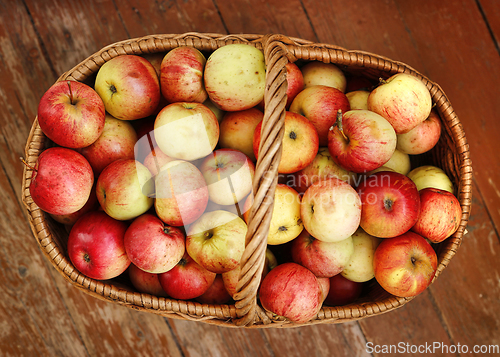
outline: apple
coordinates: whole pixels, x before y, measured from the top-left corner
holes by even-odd
[[[429,91],[425,85],[418,77],[404,73],[397,73],[386,80],[381,82],[381,84],[371,91],[368,101],[368,109],[382,116],[390,122],[397,134],[403,134],[409,131],[425,120],[429,116],[432,106],[432,99]]]
[[[369,234],[381,238],[391,238],[402,234],[409,230],[416,222],[418,218],[420,207],[420,200],[418,191],[416,185],[406,176],[396,172],[387,171],[383,172],[378,172],[366,178],[357,188],[362,204],[362,209],[360,226]]]
[[[154,185],[150,172],[144,165],[137,161],[132,159],[119,159],[108,165],[101,173],[97,181],[96,192],[99,203],[105,212],[110,216],[118,220],[129,220],[139,216],[146,212],[152,207],[153,203],[152,195],[154,191]]]
[[[216,273],[211,272],[196,263],[186,252],[176,266],[167,272],[158,274],[158,278],[163,289],[170,298],[182,300],[188,300],[196,298],[206,292],[213,283],[216,277]]]
[[[327,146],[328,142],[329,128],[335,124],[338,110],[340,110],[344,113],[350,110],[349,100],[343,92],[336,88],[317,85],[319,86],[308,87],[302,91],[296,96],[291,105],[289,111],[303,115],[312,122],[318,133],[320,146]]]
[[[221,274],[217,274],[214,281],[207,290],[201,295],[196,298],[196,301],[203,304],[225,304],[231,300],[231,296],[225,287]]]
[[[301,71],[303,75],[305,86],[306,88],[311,87],[317,85],[322,85],[336,88],[342,92],[345,92],[346,86],[346,78],[344,74],[338,66],[332,63],[326,63],[318,61],[311,61],[301,67]]]
[[[79,150],[80,153],[88,160],[94,171],[96,177],[101,173],[104,168],[114,161],[121,159],[135,159],[135,145],[137,141],[137,135],[133,127],[130,122],[117,119],[106,113],[104,129],[98,139],[90,145]]]
[[[69,214],[61,215],[49,214],[55,221],[65,225],[65,226],[70,227],[74,225],[78,219],[87,213],[98,209],[99,205],[96,194],[96,184],[95,180],[93,185],[87,201],[82,208],[75,212]]]
[[[157,144],[166,155],[173,158],[190,161],[198,159],[206,156],[212,152],[216,146],[219,138],[219,125],[215,114],[208,108],[200,103],[179,102],[170,104],[161,110],[156,119],[154,126],[154,134]]]
[[[291,252],[293,261],[307,268],[318,277],[323,278],[329,278],[340,273],[346,266],[350,258],[354,251],[354,247],[352,237],[349,237],[341,241],[333,242],[326,242],[318,240],[311,235],[308,231],[303,230],[301,234],[291,242]]]
[[[394,130],[389,122],[381,116],[368,110],[352,110],[342,114],[338,113],[336,124],[330,128],[328,135],[328,148],[331,155],[335,162],[345,169],[352,172],[361,173],[373,170],[385,164],[392,156],[396,147],[397,138]]]
[[[305,229],[313,236],[317,239],[326,242],[336,242],[344,240],[351,236],[359,226],[361,217],[361,200],[354,188],[344,181],[337,178],[331,178],[319,181],[313,184],[307,189],[302,198],[301,205],[301,216]]]
[[[59,147],[53,147],[45,150],[40,154],[33,169],[29,189],[31,197],[36,205],[42,210],[50,214],[59,215],[67,215],[75,212],[81,209],[87,202],[91,193],[94,181],[94,177],[91,166],[85,158],[77,152],[71,149]]]
[[[172,161],[176,160],[164,154],[158,146],[155,146],[151,151],[144,160],[143,164],[148,168],[154,178],[157,175],[161,168],[163,166]]]
[[[420,213],[417,221],[411,230],[427,239],[433,243],[438,243],[443,241],[456,232],[460,224],[462,213],[460,203],[456,197],[450,192],[443,190],[431,188],[426,188],[419,191],[421,205],[420,206]]]
[[[322,303],[324,302],[327,297],[329,293],[330,287],[330,279],[328,278],[318,278],[317,276],[317,279],[321,289],[321,294],[322,298],[321,299]]]
[[[293,174],[290,183],[299,193],[304,193],[309,186],[318,181],[332,177],[335,177],[345,181],[353,186],[356,181],[357,174],[344,169],[334,161],[327,147],[320,147],[316,156],[310,164],[305,168]]]
[[[146,213],[136,218],[135,218],[128,228],[125,234],[124,239],[125,248],[128,256],[132,263],[144,271],[157,274],[165,272],[173,268],[180,260],[183,256],[185,251],[185,238],[184,234],[179,228],[166,225],[156,216],[150,213]]]
[[[160,92],[160,83],[154,67],[148,60],[140,56],[127,54],[115,57],[103,64],[97,73],[94,87],[96,91],[103,100],[106,111],[114,117],[123,120],[133,120],[147,117],[153,114],[159,105],[161,95]]]
[[[46,91],[40,100],[38,107],[37,117],[40,127],[46,136],[55,143],[60,146],[75,149],[85,147],[96,141],[103,131],[105,119],[105,110],[103,102],[99,95],[89,86],[83,83],[69,80],[55,83]]]
[[[73,226],[69,234],[67,243],[68,255],[75,268],[87,277],[98,280],[102,280],[111,279],[120,275],[129,267],[130,261],[126,253],[124,242],[124,237],[127,227],[126,223],[112,218],[102,211],[94,211],[86,214],[79,219]]]
[[[248,156],[238,150],[230,149],[219,149],[208,155],[201,164],[200,170],[208,186],[210,200],[218,204],[225,205],[234,205],[243,199],[252,191],[255,166]]]
[[[230,112],[225,113],[221,122],[220,123],[220,131],[219,144],[221,148],[230,148],[239,150],[249,157],[252,161],[256,161],[255,155],[253,149],[253,139],[255,130],[258,124],[262,121],[264,114],[259,110],[255,108],[251,108],[246,110]]]
[[[161,167],[160,171],[155,178],[156,195],[154,204],[156,213],[161,220],[167,224],[173,226],[186,226],[192,223],[202,215],[206,208],[209,198],[209,192],[202,174],[198,168],[188,161],[174,160]]]
[[[431,245],[421,236],[413,232],[407,232],[399,236],[389,239],[383,240],[376,249],[373,261],[375,277],[382,288],[391,294],[400,297],[412,297],[417,295],[424,291],[430,284],[435,275],[437,268],[437,256]]]
[[[248,109],[255,106],[264,99],[266,67],[263,52],[255,47],[247,44],[229,44],[214,50],[207,60],[204,73],[205,87],[208,93],[210,99],[216,106],[225,111],[235,111]]]
[[[304,227],[302,222],[301,215],[300,197],[297,191],[287,185],[278,183],[275,189],[273,211],[267,237],[267,244],[272,245],[276,245],[283,244],[292,240],[299,236]],[[249,195],[244,205],[244,220],[249,223],[250,210],[253,202],[253,195]]]
[[[324,301],[324,305],[331,306],[340,306],[349,304],[357,300],[360,296],[362,292],[363,288],[363,283],[351,281],[339,274],[338,274],[330,278],[329,279],[330,286],[328,294]]]
[[[346,93],[346,96],[348,100],[350,105],[350,109],[353,110],[357,109],[368,110],[368,97],[370,93],[369,91],[363,90],[356,90],[358,91],[353,91]]]
[[[451,180],[444,170],[438,167],[431,165],[424,165],[416,168],[410,171],[407,175],[415,184],[419,190],[429,187],[441,189],[453,193],[455,189]]]
[[[369,175],[379,171],[382,167],[384,170],[389,170],[400,173],[406,176],[410,172],[411,168],[411,163],[409,155],[400,151],[396,148],[393,153],[390,159],[383,165],[378,168],[367,173]]]
[[[236,215],[230,212],[220,210],[205,213],[189,227],[186,240],[186,251],[195,261],[209,271],[219,274],[232,270],[239,266],[242,255],[245,248],[245,241],[247,230],[247,226],[243,219]]]
[[[305,117],[296,113],[286,111],[284,123],[284,135],[282,141],[282,153],[278,168],[278,173],[283,174],[293,173],[301,170],[310,164],[317,154],[319,147],[318,134],[313,124]],[[261,139],[262,122],[260,122],[255,129],[253,141],[253,148],[256,159],[258,158]]]
[[[287,84],[288,82],[287,91],[287,96],[286,109],[288,109],[296,96],[305,88],[304,78],[301,69],[294,63],[290,62],[285,65],[287,72]]]
[[[440,120],[439,115],[435,109],[432,109],[428,118],[406,133],[398,135],[397,148],[402,152],[413,155],[422,154],[432,149],[436,145],[440,138],[442,125]]]
[[[261,305],[264,309],[289,320],[296,323],[304,323],[315,317],[321,308],[323,299],[324,298],[322,288],[315,275],[308,269],[296,263],[291,262],[279,265],[270,271],[262,281],[259,290],[259,297]]]
[[[382,240],[366,233],[360,226],[352,236],[354,250],[346,266],[340,274],[345,278],[351,281],[361,283],[366,282],[374,278],[373,257],[376,249]]]
[[[229,271],[221,274],[223,281],[225,287],[232,298],[236,292],[237,285],[239,281],[239,276],[241,271],[241,267],[237,266],[236,268]],[[272,252],[268,247],[266,251],[265,263],[262,272],[262,280],[267,274],[267,273],[278,265],[276,258]]]
[[[141,54],[141,58],[142,57],[148,60],[154,68],[156,73],[157,73],[158,78],[160,78],[161,68],[161,64],[165,56],[165,52],[159,52],[157,53],[147,53]]]
[[[159,297],[166,297],[168,296],[161,286],[158,276],[158,274],[150,273],[144,271],[137,267],[133,264],[130,264],[128,268],[128,272],[130,280],[134,288],[138,290],[139,292],[148,294]]]
[[[203,103],[208,97],[203,81],[203,75],[206,59],[204,55],[198,50],[191,46],[181,46],[172,49],[166,54],[161,63],[160,86],[162,94],[167,101],[171,103],[178,102],[194,102]]]

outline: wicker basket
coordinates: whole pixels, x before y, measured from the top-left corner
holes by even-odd
[[[439,143],[430,153],[413,157],[417,164],[431,164],[441,167],[453,179],[463,212],[459,229],[454,235],[436,247],[439,263],[435,279],[441,274],[459,247],[466,229],[471,205],[472,171],[468,145],[462,126],[442,89],[435,83],[405,64],[366,52],[346,50],[338,47],[279,35],[230,35],[188,33],[179,35],[155,35],[119,42],[101,49],[61,76],[58,81],[69,79],[92,83],[99,68],[108,60],[122,54],[164,53],[173,48],[185,45],[193,46],[200,50],[209,52],[230,43],[246,43],[263,50],[267,67],[264,118],[260,154],[256,166],[254,185],[255,200],[250,215],[246,240],[247,244],[241,263],[242,270],[233,305],[211,305],[188,301],[174,300],[137,292],[130,286],[118,280],[99,281],[88,278],[77,271],[70,261],[66,251],[67,231],[40,210],[31,198],[29,191],[31,169],[25,167],[22,186],[22,199],[25,205],[33,233],[42,251],[59,273],[77,288],[99,299],[135,309],[173,318],[201,321],[214,324],[233,327],[296,327],[300,325],[283,319],[263,310],[259,305],[256,297],[264,262],[267,237],[273,206],[272,199],[277,182],[277,164],[281,156],[281,139],[283,135],[287,84],[285,66],[288,61],[301,62],[316,60],[336,64],[345,71],[374,78],[386,78],[398,72],[410,73],[422,79],[429,90],[444,127]],[[324,306],[314,319],[305,324],[338,323],[356,320],[388,312],[406,304],[412,298],[399,298],[386,293],[373,279],[366,292],[360,300],[347,306],[335,307]],[[33,165],[48,143],[35,118],[25,149],[26,161]]]

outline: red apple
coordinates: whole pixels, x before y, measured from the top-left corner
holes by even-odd
[[[349,304],[357,300],[360,295],[361,295],[363,287],[363,283],[357,282],[352,281],[347,279],[340,274],[337,274],[329,279],[330,285],[330,289],[328,295],[325,300],[323,304],[330,306],[340,306]]]
[[[372,90],[368,99],[368,109],[384,117],[393,127],[397,134],[402,134],[408,132],[422,122],[429,116],[432,106],[432,99],[429,91],[424,83],[416,76],[405,73],[396,73],[386,80],[382,81],[379,86]]]
[[[308,166],[316,156],[319,148],[318,139],[318,134],[313,124],[303,116],[296,113],[286,112],[285,121],[285,131],[282,143],[282,155],[277,172],[285,174],[297,172]],[[261,137],[262,121],[257,126],[254,133],[253,146],[255,157],[258,158],[258,154]]]
[[[203,75],[206,59],[204,55],[198,50],[191,46],[182,46],[174,48],[167,53],[163,59],[161,65],[160,85],[162,94],[167,101],[171,103],[178,102],[195,102],[202,103],[209,97],[204,87],[203,79]]]
[[[221,148],[230,148],[239,150],[248,156],[252,161],[256,160],[253,149],[253,139],[256,126],[263,120],[263,112],[255,108],[251,108],[243,111],[226,112],[220,124],[220,133],[219,144]]]
[[[61,215],[65,215],[73,213],[81,209],[88,200],[91,192],[94,181],[94,177],[91,166],[85,158],[74,150],[60,147],[53,147],[43,151],[38,158],[33,171],[29,189],[33,201],[44,211],[51,214]]]
[[[106,113],[106,118],[103,132],[95,142],[79,151],[89,162],[93,169],[96,177],[101,173],[103,169],[111,163],[119,159],[135,159],[134,149],[137,139],[137,135],[130,122],[119,120]]]
[[[420,201],[420,213],[417,221],[411,230],[415,232],[434,243],[442,242],[456,232],[460,224],[462,213],[460,203],[456,197],[451,193],[444,190],[432,188],[426,188],[419,191]]]
[[[156,118],[154,126],[154,133],[157,144],[166,155],[175,158],[190,161],[205,157],[212,152],[217,144],[219,137],[219,124],[215,115],[209,108],[200,103],[177,102],[168,105],[162,109]]]
[[[130,264],[124,245],[124,236],[128,225],[124,222],[116,220],[108,216],[105,212],[99,211],[92,211],[83,216],[75,223],[70,232],[67,244],[69,257],[74,266],[83,274],[93,279],[102,280],[110,279],[118,276],[124,272]]]
[[[103,102],[99,95],[90,87],[86,84],[74,81],[61,81],[51,86],[45,93],[40,100],[38,108],[38,120],[40,127],[46,136],[60,146],[71,148],[82,148],[91,144],[96,141],[103,131],[105,119],[105,110]]]
[[[304,78],[302,72],[298,66],[294,63],[290,62],[286,64],[287,76],[287,81],[288,85],[287,90],[287,96],[286,109],[288,109],[295,98],[305,87]]]
[[[132,120],[144,118],[150,116],[156,111],[160,101],[160,83],[154,67],[149,61],[141,56],[127,54],[115,57],[104,63],[97,73],[95,84],[95,90],[101,97],[103,101],[107,112],[118,119],[125,120]]]
[[[404,175],[396,172],[388,171],[382,171],[369,176],[358,186],[357,190],[362,202],[362,210],[360,226],[369,234],[381,238],[391,238],[402,234],[408,231],[416,222],[418,218],[420,207],[420,200],[418,191],[416,186],[411,179]]]
[[[436,110],[432,109],[428,118],[406,133],[397,135],[397,148],[404,153],[414,155],[425,153],[434,147],[439,140],[441,133],[441,122],[438,114]]]
[[[107,214],[116,219],[121,220],[128,220],[139,216],[146,212],[152,207],[153,203],[154,182],[152,180],[150,171],[144,165],[137,161],[132,159],[119,159],[108,165],[101,173],[97,181],[96,194],[101,206]]]
[[[381,116],[368,110],[351,110],[342,115],[339,113],[336,124],[329,129],[328,138],[328,149],[333,158],[340,166],[349,171],[360,173],[371,171],[381,166],[390,160],[395,150],[397,141],[396,133],[389,122]]]
[[[327,146],[328,142],[329,128],[335,124],[338,110],[340,110],[344,113],[350,110],[350,106],[349,101],[343,92],[336,88],[328,86],[313,86],[305,89],[296,96],[290,107],[289,111],[303,115],[312,122],[318,133],[320,146]]]
[[[266,276],[261,283],[259,291],[259,297],[262,307],[266,310],[297,323],[304,323],[315,317],[321,308],[323,299],[323,293],[322,288],[315,275],[305,267],[295,263],[284,263],[271,270]]]
[[[159,218],[168,225],[175,226],[189,225],[195,221],[202,215],[205,210],[209,200],[209,194],[207,186],[202,174],[196,166],[186,161],[176,160],[168,163],[161,167],[160,171],[155,178],[156,194],[154,203],[156,212]]]
[[[344,181],[336,178],[331,178],[319,181],[310,186],[303,195],[301,203],[301,216],[305,229],[313,236],[317,239],[326,242],[336,242],[344,240],[351,236],[355,232],[359,226],[361,215],[361,202],[359,197],[354,188]]]
[[[316,239],[304,229],[297,238],[292,241],[291,248],[292,258],[294,262],[307,268],[319,278],[329,278],[340,273],[347,265],[354,250],[353,239],[349,237],[341,241],[335,242],[324,242]]]
[[[150,273],[144,271],[132,264],[131,263],[128,269],[129,277],[133,286],[140,292],[153,295],[159,297],[166,297],[168,296],[161,286],[158,276],[158,274]]]
[[[167,295],[174,299],[187,300],[196,298],[206,292],[213,283],[216,277],[216,273],[211,272],[196,263],[186,252],[176,266],[167,272],[158,274],[158,277],[161,285]]]
[[[84,206],[76,212],[64,215],[57,215],[51,214],[50,216],[56,221],[69,227],[73,226],[79,218],[87,213],[99,209],[99,204],[97,199],[96,190],[96,183],[95,181],[92,188],[88,199]]]
[[[255,166],[248,156],[238,150],[232,149],[219,149],[208,155],[203,161],[200,167],[200,170],[208,186],[210,200],[218,204],[225,205],[234,205],[243,199],[252,191]]]
[[[126,231],[124,239],[125,248],[130,259],[134,265],[147,272],[159,274],[167,271],[173,268],[180,260],[183,256],[185,251],[185,238],[184,234],[179,228],[166,225],[157,217],[152,214],[146,213],[134,219]]]
[[[196,298],[196,301],[203,304],[225,304],[231,300],[231,296],[225,287],[221,274],[217,274],[214,281],[207,290],[201,295]]]
[[[434,276],[437,269],[437,256],[431,245],[421,236],[412,232],[407,232],[399,236],[389,239],[383,240],[376,249],[373,262],[376,280],[386,291],[393,295],[400,297],[410,297],[418,295],[426,289],[430,284]]]

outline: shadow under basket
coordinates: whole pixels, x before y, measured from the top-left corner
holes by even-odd
[[[258,303],[257,292],[265,259],[268,232],[272,213],[274,193],[278,178],[277,168],[281,155],[281,140],[283,136],[287,84],[285,67],[288,62],[305,63],[309,61],[319,61],[335,64],[348,75],[361,75],[377,80],[401,72],[412,74],[421,79],[430,91],[435,109],[438,113],[443,125],[441,137],[437,145],[428,153],[411,157],[415,165],[430,164],[442,168],[452,180],[463,211],[459,229],[444,242],[434,245],[438,255],[438,266],[434,281],[441,274],[456,253],[465,234],[471,206],[472,180],[472,170],[468,144],[461,124],[443,90],[436,84],[406,64],[366,52],[347,50],[333,45],[317,43],[281,35],[231,35],[187,33],[176,35],[154,35],[123,41],[107,46],[89,57],[59,77],[58,81],[75,80],[92,85],[97,71],[106,61],[123,54],[142,55],[152,53],[163,53],[180,46],[193,46],[205,54],[209,54],[218,48],[228,44],[239,43],[249,44],[263,51],[267,68],[266,77],[265,106],[260,153],[257,163],[253,188],[255,199],[250,212],[246,245],[241,264],[242,268],[236,295],[230,304],[220,305],[201,304],[193,301],[175,300],[137,292],[127,280],[118,278],[106,281],[90,279],[79,272],[70,261],[66,248],[68,233],[64,226],[54,221],[33,202],[29,189],[32,173],[29,167],[24,168],[22,188],[22,199],[27,211],[32,232],[42,251],[57,271],[75,287],[99,299],[131,308],[172,318],[200,321],[223,326],[255,328],[264,327],[293,327],[323,323],[341,323],[379,315],[401,307],[412,299],[395,297],[384,291],[373,279],[366,287],[366,291],[359,300],[349,305],[334,307],[323,306],[318,315],[303,325],[294,323],[266,311]],[[50,145],[35,117],[25,150],[26,161],[33,166],[41,152]]]

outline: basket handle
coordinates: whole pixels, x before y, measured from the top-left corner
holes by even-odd
[[[241,270],[234,297],[237,317],[234,321],[236,325],[243,326],[255,323],[258,319],[266,323],[270,323],[261,307],[257,303],[257,294],[265,262],[265,255],[267,247],[267,238],[274,205],[274,195],[278,179],[278,166],[281,158],[282,148],[282,140],[284,133],[284,126],[287,84],[286,75],[286,65],[292,58],[288,58],[288,52],[283,42],[288,42],[283,35],[265,35],[262,40],[265,61],[267,66],[266,73],[266,82],[264,99],[265,109],[262,125],[261,139],[253,184],[254,201],[249,212],[248,229],[246,237],[246,247],[240,263]]]

